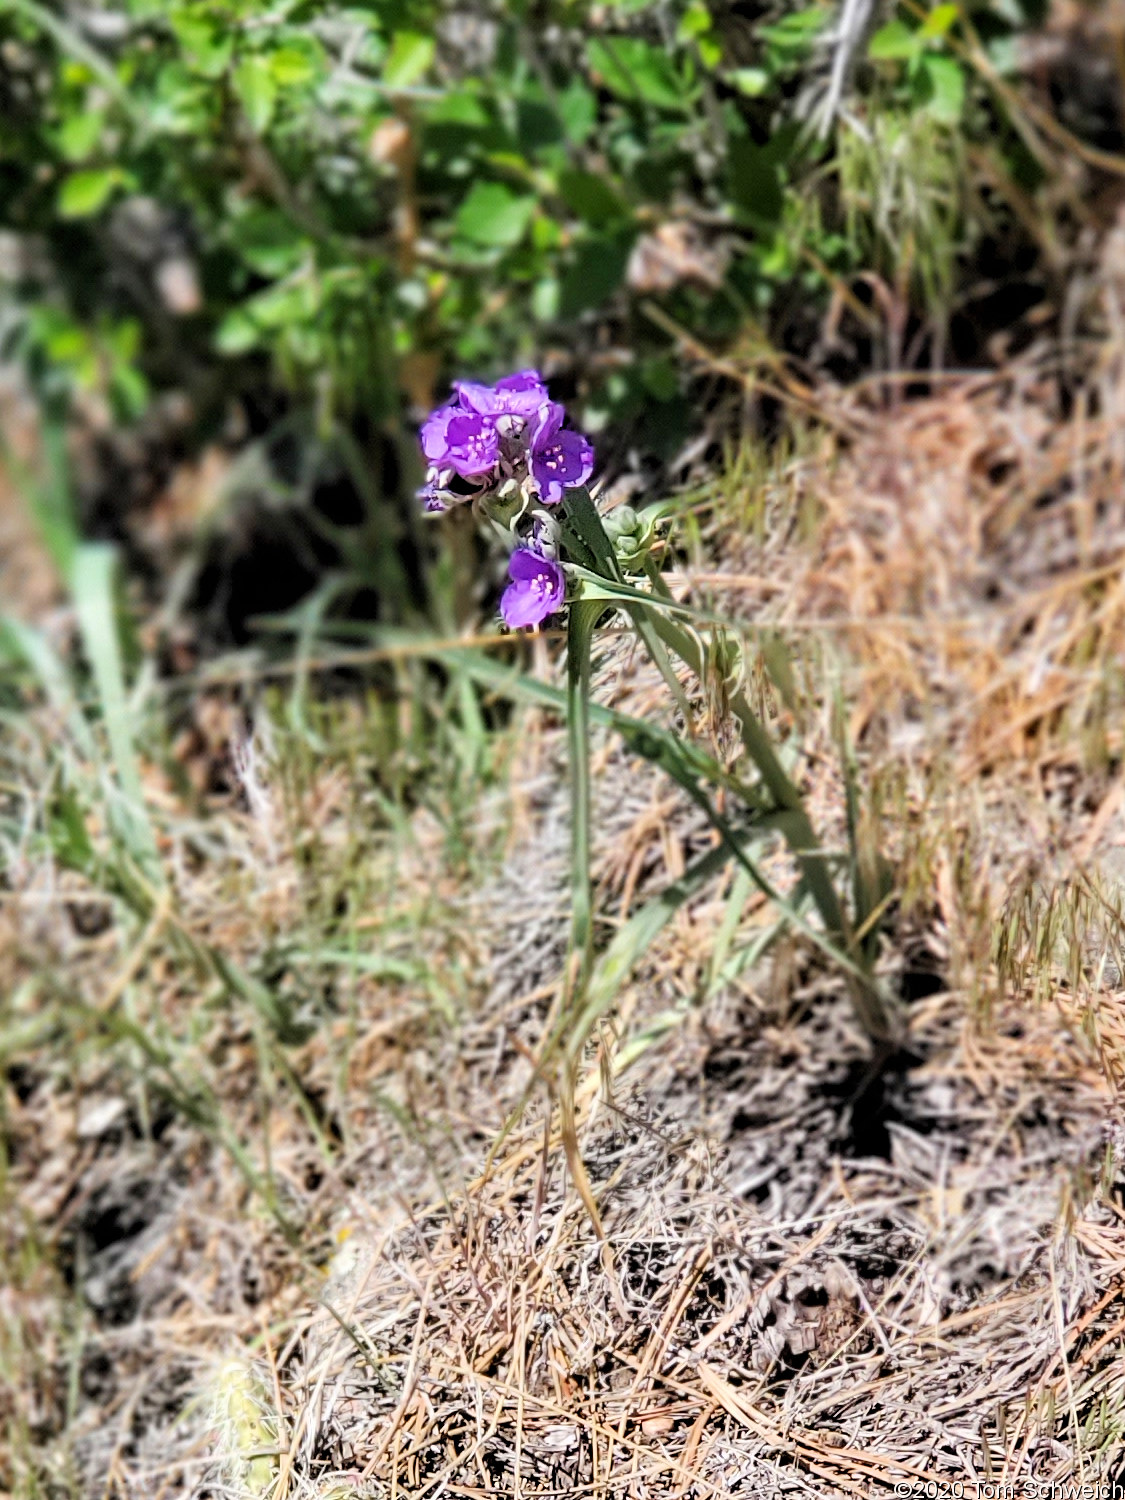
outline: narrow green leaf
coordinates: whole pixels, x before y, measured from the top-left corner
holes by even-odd
[[[811,924],[795,903],[784,897],[749,853],[737,829],[715,808],[705,790],[694,777],[686,776],[675,762],[661,762],[664,766],[696,803],[719,833],[727,847],[765,896],[786,919],[832,960],[853,982],[850,987],[853,1001],[866,1031],[874,1038],[882,1040],[890,1035],[887,1007],[874,979],[841,945],[835,933],[824,934]]]
[[[746,903],[754,888],[754,884],[747,872],[741,867],[735,871],[730,891],[727,897],[724,914],[709,953],[704,993],[711,993],[724,973],[731,946]]]
[[[618,932],[598,960],[590,979],[582,1010],[570,1020],[560,1040],[571,1057],[578,1056],[597,1023],[611,1009],[622,986],[645,952],[674,915],[713,878],[733,857],[726,845],[720,845],[689,866],[683,875],[642,906]]]
[[[774,810],[757,791],[729,773],[696,743],[683,741],[659,726],[632,717],[593,701],[590,706],[591,722],[606,726],[620,734],[629,748],[649,760],[658,760],[662,753],[680,756],[701,777],[726,789],[762,818]],[[518,701],[536,703],[565,715],[567,703],[566,694],[560,689],[495,660],[485,652],[469,647],[434,648],[432,658],[462,668],[475,680]]]
[[[564,523],[568,530],[576,532],[582,546],[588,553],[599,575],[608,583],[622,589],[627,589],[611,543],[587,489],[583,486],[570,492]],[[643,604],[623,605],[624,611],[628,614],[668,687],[687,727],[693,723],[690,704]],[[645,598],[634,590],[628,590],[638,598]]]
[[[890,865],[875,845],[870,818],[865,818],[857,762],[847,729],[847,715],[842,693],[837,684],[833,714],[845,791],[845,812],[853,890],[854,925],[861,938],[861,946],[869,961],[873,961],[878,947],[878,919],[891,893],[892,883]]]
[[[746,854],[738,857],[758,886],[789,920],[836,959],[849,978],[849,990],[858,1016],[870,1036],[881,1041],[894,1033],[895,1019],[876,982],[842,945],[848,934],[844,913],[824,855],[804,807],[800,792],[788,777],[763,728],[741,692],[731,694],[730,709],[738,723],[742,740],[777,807],[770,821],[783,834],[801,868],[803,881],[813,896],[827,931],[826,936],[813,930],[794,905],[784,902]],[[729,845],[730,827],[715,812],[685,754],[687,747],[670,736],[667,741],[647,748],[638,740],[633,747],[663,767],[706,812]],[[656,610],[652,622],[662,641],[693,669],[702,682],[706,669],[705,655],[698,638]]]
[[[68,577],[79,536],[66,449],[66,437],[63,424],[57,420],[45,420],[43,431],[43,444],[46,471],[44,475],[37,474],[22,460],[0,432],[0,459],[9,473],[40,534],[60,577]]]
[[[99,759],[97,744],[79,704],[72,679],[66,666],[41,632],[13,618],[0,616],[0,641],[9,655],[21,658],[36,676],[48,703],[56,714],[66,722],[68,732],[83,757],[93,765],[98,765]]]
[[[55,858],[65,867],[91,876],[96,863],[95,851],[89,835],[83,805],[73,787],[63,787],[50,805],[48,811],[48,830]]]
[[[86,653],[94,674],[116,774],[119,799],[118,829],[132,857],[151,878],[159,878],[160,867],[155,836],[147,813],[135,749],[134,727],[126,688],[115,588],[116,554],[111,545],[87,542],[76,551],[72,573],[72,593]]]
[[[797,717],[801,711],[800,696],[792,666],[792,659],[788,646],[779,632],[763,631],[760,636],[760,648],[762,659],[772,681],[780,693],[784,704]]]
[[[785,832],[787,840],[798,860],[826,927],[833,939],[843,938],[845,928],[844,915],[818,840],[806,813],[800,793],[784,769],[763,727],[742,692],[735,692],[730,697],[730,710],[738,724],[743,745],[759,772],[777,808],[789,814]],[[706,669],[705,657],[697,637],[666,617],[656,614],[654,626],[664,643],[683,660],[702,682]]]

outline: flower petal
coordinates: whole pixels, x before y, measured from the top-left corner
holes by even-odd
[[[521,392],[531,390],[542,390],[546,388],[540,373],[533,369],[525,369],[502,378],[496,382],[496,390]]]
[[[551,446],[565,419],[565,408],[559,403],[546,400],[529,420],[530,451],[534,454]]]
[[[565,575],[559,564],[526,549],[517,549],[509,559],[509,571],[512,581],[502,596],[500,603],[501,616],[510,628],[521,628],[537,624],[561,607],[565,599]]]
[[[429,463],[442,466],[448,455],[447,432],[449,421],[457,412],[456,406],[451,403],[432,412],[420,430],[420,441],[423,452]]]
[[[527,370],[505,378],[494,387],[474,382],[454,381],[454,389],[463,408],[483,415],[494,416],[508,414],[529,418],[548,398],[548,392],[535,371]]]
[[[531,473],[538,487],[541,500],[547,504],[555,504],[563,499],[566,490],[586,483],[592,473],[594,461],[594,449],[584,434],[572,431],[560,431],[554,443],[531,455]]]
[[[530,549],[520,548],[512,552],[509,561],[509,575],[512,580],[520,582],[529,582],[539,576],[544,570],[544,560],[541,555]]]
[[[478,413],[454,412],[447,423],[445,432],[446,458],[448,465],[464,478],[473,478],[486,473],[496,465],[499,457],[499,436],[491,419]]]

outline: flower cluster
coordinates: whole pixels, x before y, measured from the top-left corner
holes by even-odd
[[[595,452],[585,435],[564,427],[565,409],[551,398],[538,372],[526,369],[502,379],[493,386],[464,381],[454,383],[454,399],[430,414],[419,434],[429,471],[419,497],[427,510],[439,512],[468,501],[502,526],[515,543],[509,569],[511,581],[501,600],[501,614],[511,629],[538,624],[564,603],[566,578],[558,559],[560,530],[549,510],[563,501],[567,490],[586,484],[592,472]]]

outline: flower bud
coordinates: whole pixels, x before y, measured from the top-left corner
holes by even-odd
[[[655,520],[642,515],[629,506],[621,505],[604,517],[604,527],[611,541],[619,566],[626,572],[642,573],[656,536]]]
[[[628,505],[621,505],[608,513],[604,518],[603,522],[606,533],[615,541],[618,536],[635,534],[639,519],[636,511]]]

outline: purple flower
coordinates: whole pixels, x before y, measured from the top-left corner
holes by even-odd
[[[594,451],[588,439],[581,433],[569,430],[558,430],[557,424],[553,432],[548,430],[532,439],[530,470],[539,492],[539,497],[544,504],[555,504],[562,500],[567,489],[585,484],[593,471]]]
[[[549,399],[547,389],[537,371],[528,369],[501,379],[494,387],[472,382],[454,382],[454,389],[463,407],[486,416],[512,415],[529,418]]]
[[[565,599],[565,574],[558,563],[531,550],[522,548],[512,553],[509,563],[509,574],[512,580],[501,598],[500,611],[505,623],[512,629],[535,625],[560,608]]]
[[[452,403],[433,412],[423,426],[420,436],[423,452],[429,463],[439,469],[450,468],[465,478],[474,478],[487,473],[496,466],[499,458],[499,436],[491,419],[476,412],[465,412]]]
[[[454,382],[454,399],[430,414],[420,432],[421,445],[428,464],[427,486],[419,495],[428,510],[446,507],[474,494],[487,498],[487,494],[522,495],[525,501],[551,506],[564,499],[566,490],[585,483],[593,470],[594,449],[583,435],[564,429],[565,409],[551,399],[539,372],[528,368],[501,379],[493,386],[467,381]],[[461,481],[470,481],[471,491],[462,495]]]

